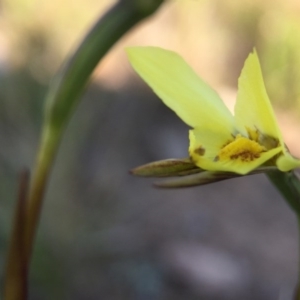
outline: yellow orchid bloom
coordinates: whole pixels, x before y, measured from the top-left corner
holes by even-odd
[[[193,128],[189,133],[190,142],[189,153],[191,159],[197,167],[209,171],[233,172],[244,175],[263,165],[277,166],[280,171],[288,171],[300,166],[300,161],[291,156],[285,145],[267,94],[265,88],[258,57],[255,51],[248,56],[239,79],[237,99],[234,110],[234,117],[230,112],[216,92],[197,76],[190,66],[176,53],[155,47],[134,47],[126,49],[131,64],[135,70],[164,102],[169,107],[187,124]]]

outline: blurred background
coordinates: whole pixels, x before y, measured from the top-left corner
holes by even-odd
[[[297,277],[298,250],[296,218],[282,198],[263,175],[250,176],[201,187],[178,190],[159,190],[152,187],[152,180],[131,177],[128,172],[131,168],[151,161],[174,157],[186,157],[188,145],[187,126],[169,110],[132,71],[123,52],[128,45],[156,45],[179,52],[207,82],[218,91],[230,108],[234,105],[238,77],[246,57],[255,45],[260,57],[267,89],[276,111],[287,145],[296,156],[300,157],[299,129],[300,124],[300,3],[296,0],[244,0],[168,0],[157,13],[136,27],[121,40],[98,66],[78,108],[67,129],[54,167],[45,202],[31,272],[30,287],[31,299],[41,299],[174,300],[178,299],[237,300],[291,300]],[[76,46],[90,27],[114,2],[110,0],[63,0],[2,0],[0,7],[0,259],[1,281],[16,194],[18,173],[23,166],[32,167],[38,144],[43,114],[44,97],[49,83],[63,61]]]

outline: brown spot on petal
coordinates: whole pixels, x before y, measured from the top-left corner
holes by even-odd
[[[201,147],[200,147],[196,149],[195,148],[194,153],[199,155],[202,156],[205,154],[205,148]]]
[[[261,134],[260,131],[258,137],[258,142],[262,145],[268,150],[273,149],[279,146],[279,140],[271,136],[265,134]]]
[[[244,151],[239,153],[231,155],[230,158],[230,159],[234,160],[239,159],[241,159],[241,161],[246,162],[252,161],[260,157],[260,154],[258,153],[253,153],[250,151]]]

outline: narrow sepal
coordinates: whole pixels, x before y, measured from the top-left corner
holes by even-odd
[[[203,170],[199,168],[188,158],[182,159],[169,159],[157,161],[140,166],[130,171],[130,173],[137,176],[148,177],[164,177],[183,176],[203,172]]]
[[[154,183],[155,186],[161,188],[181,188],[190,187],[208,184],[232,178],[241,177],[239,174],[231,172],[219,172],[203,171],[203,172],[179,178],[174,178]],[[256,174],[261,173],[265,173],[273,171],[277,169],[276,167],[272,166],[268,166],[266,167],[261,167],[251,172],[244,176]]]

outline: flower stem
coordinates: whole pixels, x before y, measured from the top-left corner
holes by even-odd
[[[28,279],[27,264],[25,253],[25,236],[24,227],[26,212],[26,203],[29,181],[29,170],[23,170],[20,175],[20,178],[18,195],[13,223],[12,232],[9,247],[5,273],[4,296],[5,300],[27,300],[28,295],[27,280]]]
[[[266,174],[270,180],[280,192],[293,210],[296,214],[297,217],[299,241],[298,258],[298,281],[294,297],[294,300],[300,300],[300,183],[299,179],[293,171],[285,173],[278,171],[273,171]]]
[[[273,184],[279,191],[296,214],[298,219],[300,218],[300,183],[298,178],[294,172],[293,171],[284,173],[277,170],[270,172],[266,173],[269,179]]]
[[[26,210],[26,222],[25,243],[25,247],[27,263],[29,264],[31,257],[34,239],[38,224],[42,205],[42,202],[50,173],[55,157],[59,144],[60,139],[63,131],[54,131],[51,127],[47,127],[43,132],[42,138],[39,150],[35,169],[33,173],[29,194]]]
[[[55,78],[49,89],[46,99],[46,103],[45,118],[41,142],[29,194],[29,200],[27,209],[26,240],[26,246],[28,261],[30,260],[33,242],[38,223],[42,201],[45,191],[48,179],[63,132],[71,115],[78,103],[78,100],[92,72],[98,63],[112,46],[132,27],[137,23],[154,12],[164,0],[120,0],[117,4],[110,9],[104,16],[99,19],[67,62]]]
[[[299,234],[298,240],[299,238],[298,247],[299,254],[298,263],[298,281],[294,297],[294,300],[300,300],[300,219],[298,216],[298,236]]]
[[[78,48],[64,65],[53,81],[49,88],[46,98],[45,116],[41,136],[41,140],[32,179],[29,190],[28,197],[24,202],[26,207],[22,207],[22,216],[16,215],[15,224],[22,219],[22,232],[19,233],[13,230],[7,263],[7,274],[12,274],[11,271],[18,268],[25,267],[26,273],[22,275],[25,280],[27,277],[27,272],[32,254],[34,241],[39,221],[42,204],[48,181],[57,151],[65,128],[71,115],[78,104],[79,98],[85,87],[91,74],[98,63],[113,45],[131,28],[140,21],[155,12],[164,0],[119,0],[104,16],[99,19],[83,40]],[[18,286],[14,285],[14,277],[9,275],[5,283],[5,300],[25,300],[22,283]],[[22,241],[22,255],[25,255],[24,261],[17,262],[13,259],[19,252],[18,243],[14,242],[18,236]]]

